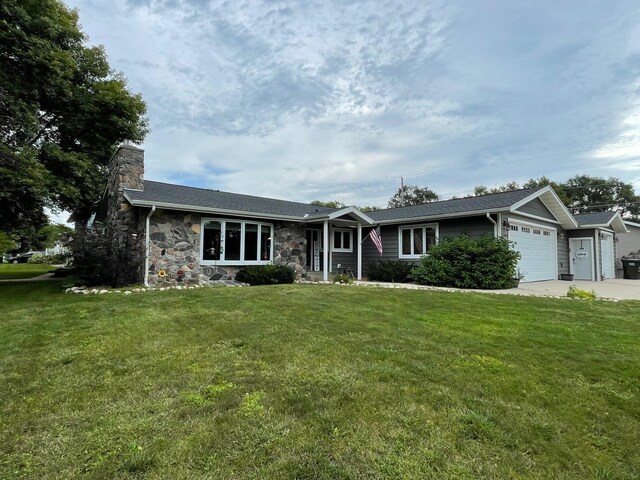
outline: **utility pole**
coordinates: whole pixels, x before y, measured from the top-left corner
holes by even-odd
[[[400,205],[401,207],[404,206],[404,188],[403,177],[401,176],[400,195]]]

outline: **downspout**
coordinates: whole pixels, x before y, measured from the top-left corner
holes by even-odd
[[[595,277],[596,275],[595,281],[602,281],[601,274],[601,261],[602,257],[600,235],[600,230],[595,228],[595,247],[594,245],[595,250],[594,254],[595,266]]]
[[[145,260],[144,283],[144,287],[149,287],[148,280],[149,261],[150,245],[150,219],[156,209],[156,205],[153,205],[149,213],[146,217],[145,234]]]
[[[486,215],[487,219],[494,225],[494,237],[498,238],[498,225],[496,221],[491,217],[490,213],[487,212]]]

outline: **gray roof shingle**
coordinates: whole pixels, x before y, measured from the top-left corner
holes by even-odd
[[[209,208],[273,215],[303,218],[307,214],[312,214],[320,212],[330,213],[338,209],[297,202],[225,192],[214,190],[177,185],[145,180],[143,191],[138,190],[126,189],[127,196],[135,203],[152,204],[161,203],[182,206]]]
[[[196,208],[228,210],[261,214],[303,218],[307,215],[314,216],[320,213],[330,213],[339,210],[310,204],[220,191],[144,180],[144,191],[126,189],[127,196],[136,204],[148,205],[161,204]],[[480,211],[508,209],[514,204],[524,199],[544,187],[533,188],[465,198],[454,199],[404,207],[368,212],[367,215],[375,221],[410,220],[411,218],[436,217]]]
[[[459,214],[478,211],[508,209],[514,204],[526,198],[545,187],[535,187],[532,188],[472,197],[454,199],[428,203],[420,205],[401,207],[371,212],[367,213],[373,220],[378,221],[407,220],[412,218],[435,217]]]
[[[611,221],[617,212],[615,211],[606,211],[604,212],[595,212],[591,213],[574,215],[574,219],[575,218],[579,225],[583,226],[592,225],[608,225]]]

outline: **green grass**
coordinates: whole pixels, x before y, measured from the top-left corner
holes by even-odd
[[[13,279],[26,279],[36,277],[55,269],[53,266],[45,264],[31,264],[27,263],[23,264],[6,264],[2,263],[0,266],[0,280]]]
[[[79,296],[58,294],[59,283],[37,284],[0,285],[3,314],[0,318],[0,478],[293,479],[367,479],[390,478],[427,479],[624,479],[640,477],[640,311],[638,302],[613,303],[442,292],[303,285],[155,292],[138,295]]]

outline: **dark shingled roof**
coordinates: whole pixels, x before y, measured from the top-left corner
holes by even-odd
[[[465,198],[454,199],[428,203],[420,205],[402,207],[370,212],[366,213],[374,220],[379,221],[405,220],[413,218],[434,217],[466,213],[467,212],[508,209],[514,204],[524,199],[545,187],[535,187],[532,188]]]
[[[574,219],[575,218],[579,225],[583,226],[590,225],[608,225],[611,221],[614,216],[617,212],[615,211],[606,211],[604,212],[595,212],[591,213],[574,215]]]
[[[268,215],[286,216],[303,218],[307,214],[312,215],[319,212],[330,213],[338,209],[296,202],[212,190],[144,180],[144,191],[126,189],[127,196],[135,203],[152,204],[160,203],[181,206],[198,207],[258,213]]]

